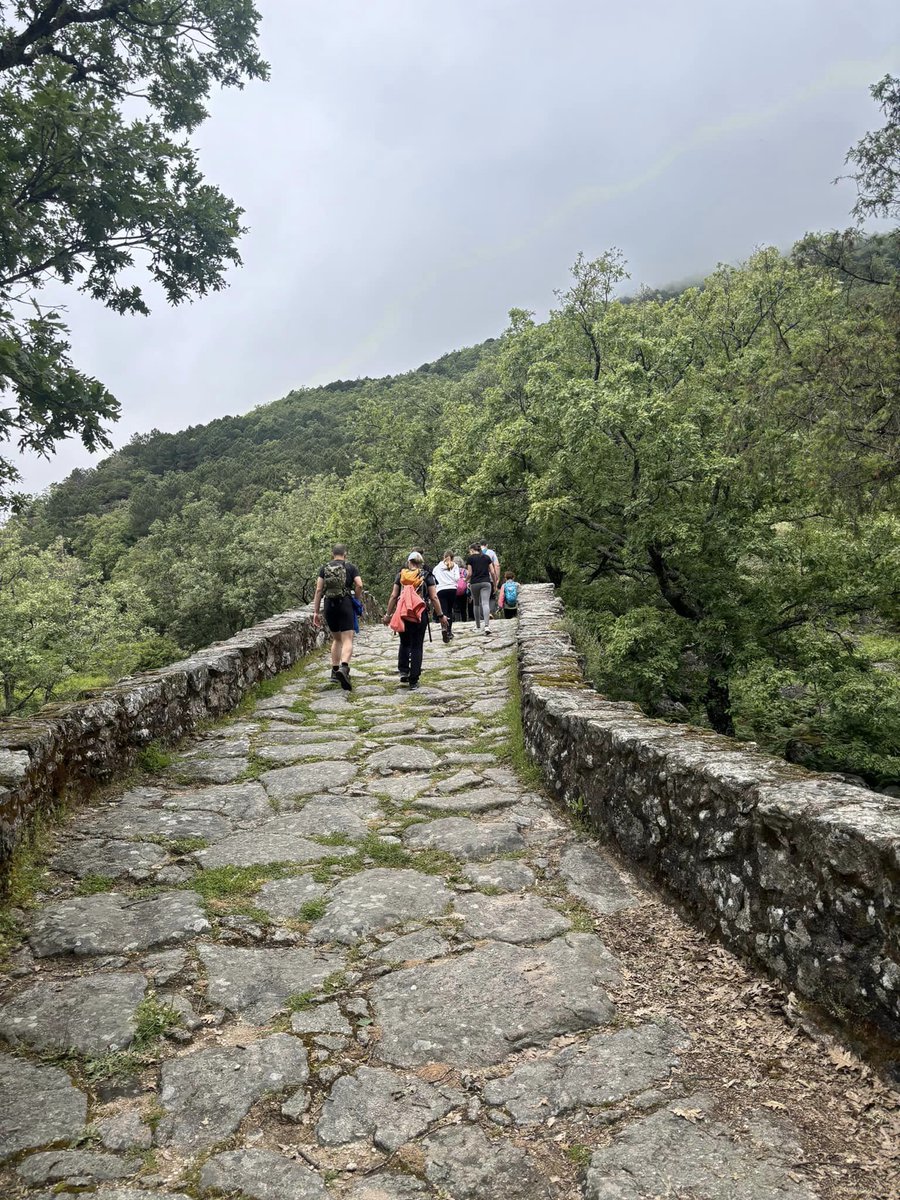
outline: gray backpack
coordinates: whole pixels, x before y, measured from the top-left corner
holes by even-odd
[[[323,594],[325,599],[339,599],[349,594],[349,590],[347,586],[347,572],[346,563],[342,561],[335,561],[325,565],[323,569]]]

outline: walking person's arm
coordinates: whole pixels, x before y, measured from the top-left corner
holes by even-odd
[[[391,594],[385,614],[382,620],[383,624],[388,625],[397,603],[400,594],[400,590],[399,586],[395,585],[392,590]]]
[[[353,581],[354,593],[357,600],[362,601],[363,599],[363,582],[360,575],[357,574]]]
[[[324,588],[324,579],[320,576],[317,580],[313,603],[313,624],[318,629],[321,625],[320,607],[321,605],[322,595]]]

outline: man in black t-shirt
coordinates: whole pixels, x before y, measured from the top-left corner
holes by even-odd
[[[362,601],[363,585],[357,568],[346,559],[346,546],[337,543],[332,549],[332,560],[319,569],[313,605],[314,609],[313,620],[317,628],[321,626],[320,610],[324,601],[324,619],[332,637],[331,658],[331,678],[333,682],[338,682],[344,690],[351,690],[350,663],[353,648],[354,626],[353,596]]]

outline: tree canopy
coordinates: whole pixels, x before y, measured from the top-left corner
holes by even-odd
[[[86,4],[64,0],[0,2],[0,397],[0,437],[17,440],[19,448],[47,453],[58,439],[76,433],[90,450],[107,445],[106,423],[118,416],[118,403],[100,381],[88,377],[71,361],[64,324],[55,308],[41,304],[41,289],[51,281],[73,285],[117,312],[148,313],[145,278],[149,278],[173,304],[223,288],[227,267],[241,262],[235,245],[242,231],[240,208],[203,178],[187,135],[206,117],[205,103],[213,86],[241,87],[244,81],[268,75],[255,43],[259,16],[250,0],[97,0]],[[0,460],[0,493],[18,476],[13,462]]]

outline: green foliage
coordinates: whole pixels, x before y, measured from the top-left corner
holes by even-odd
[[[871,94],[878,103],[886,119],[886,124],[879,130],[867,133],[848,154],[846,161],[856,167],[855,177],[858,194],[853,213],[860,219],[871,216],[900,217],[900,79],[888,74],[870,88]]]
[[[109,892],[115,888],[117,882],[110,877],[94,874],[85,876],[80,879],[76,888],[76,893],[81,896],[85,896]]]
[[[324,898],[320,897],[305,902],[300,908],[298,915],[299,920],[306,922],[312,922],[317,920],[324,916],[328,903]]]
[[[241,86],[246,79],[267,77],[255,45],[258,15],[250,0],[222,4],[193,0],[175,6],[131,0],[97,4],[37,0],[31,4],[6,5],[0,12],[0,343],[0,390],[10,402],[0,409],[0,435],[17,437],[21,447],[47,454],[59,439],[76,433],[90,450],[109,444],[103,426],[118,415],[118,404],[102,384],[78,371],[69,358],[65,327],[56,311],[36,303],[36,294],[50,279],[73,285],[119,313],[150,311],[133,268],[140,263],[171,304],[223,288],[226,266],[236,262],[241,210],[200,175],[195,152],[185,137],[206,117],[205,102],[213,87]],[[0,487],[18,476],[6,459],[0,465]]]
[[[159,773],[169,767],[174,760],[174,755],[156,742],[152,742],[141,750],[137,757],[138,768],[146,773],[151,774]]]

